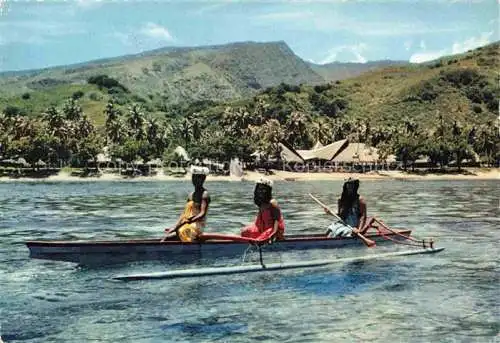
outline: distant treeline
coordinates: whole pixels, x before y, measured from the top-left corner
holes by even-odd
[[[321,111],[311,114],[297,109],[286,102],[286,97],[294,88],[281,90],[285,85],[264,92],[262,97],[257,97],[247,103],[236,106],[227,106],[209,102],[193,104],[175,109],[177,116],[154,117],[136,103],[123,112],[110,100],[103,111],[106,119],[104,127],[97,127],[90,121],[74,98],[68,99],[61,107],[51,107],[37,117],[26,117],[18,113],[4,112],[0,117],[0,154],[4,159],[22,157],[33,166],[40,160],[49,163],[63,163],[74,166],[83,166],[105,150],[111,158],[129,162],[141,159],[145,162],[158,158],[166,162],[181,159],[172,151],[179,145],[185,147],[192,158],[208,158],[226,162],[235,156],[244,161],[254,160],[254,151],[267,158],[280,158],[279,142],[285,142],[294,147],[310,147],[318,140],[325,144],[345,138],[377,147],[382,158],[394,153],[406,167],[421,156],[428,156],[434,165],[444,167],[453,160],[460,161],[478,156],[485,165],[498,164],[500,143],[498,132],[498,121],[491,121],[477,126],[454,120],[443,113],[433,119],[433,126],[425,126],[413,120],[403,120],[393,125],[373,125],[370,120],[353,119],[341,115],[348,105],[345,99],[324,97],[321,93],[326,89],[314,88],[310,97]]]

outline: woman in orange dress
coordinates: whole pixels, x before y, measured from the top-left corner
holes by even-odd
[[[182,242],[190,242],[195,241],[202,232],[202,230],[206,223],[206,217],[208,210],[210,199],[208,192],[203,186],[206,177],[209,173],[209,168],[204,167],[191,166],[192,182],[195,190],[189,194],[185,208],[174,227],[170,229],[166,229],[166,236],[161,240],[163,241],[176,235]]]

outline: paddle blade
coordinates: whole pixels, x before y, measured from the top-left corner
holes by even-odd
[[[370,248],[375,247],[376,247],[376,245],[375,241],[372,240],[367,238],[361,234],[360,233],[356,233],[356,236],[360,238],[366,246]]]

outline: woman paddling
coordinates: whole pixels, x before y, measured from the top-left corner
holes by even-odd
[[[328,227],[327,234],[331,237],[350,237],[354,233],[364,234],[369,227],[365,225],[367,212],[366,207],[366,203],[362,197],[358,194],[359,184],[359,179],[350,178],[345,181],[340,199],[338,201],[338,216],[342,219],[343,223],[338,221],[334,222]],[[325,208],[325,213],[331,212]]]
[[[261,237],[266,237],[273,238],[280,240],[284,238],[285,225],[283,216],[276,200],[272,198],[272,189],[273,181],[264,178],[257,181],[254,191],[254,203],[258,206],[259,210],[254,223],[247,226],[241,231],[241,236],[258,239]]]
[[[167,235],[161,240],[163,241],[176,235],[182,242],[191,242],[197,240],[198,236],[201,234],[206,222],[206,216],[210,202],[210,198],[208,192],[203,186],[206,177],[209,173],[209,168],[204,167],[191,166],[192,182],[195,190],[189,194],[184,211],[179,218],[174,228],[166,229]]]

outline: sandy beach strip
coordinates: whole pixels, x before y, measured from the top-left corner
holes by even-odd
[[[274,181],[328,181],[343,180],[349,177],[354,177],[363,180],[401,180],[405,181],[420,180],[500,180],[500,169],[495,169],[467,169],[468,173],[460,174],[428,174],[422,175],[407,173],[400,171],[384,171],[361,173],[329,172],[317,172],[313,173],[273,170],[271,175],[267,175],[254,171],[246,171],[242,177],[209,175],[206,182],[219,181],[235,182],[242,181],[255,181],[262,177],[270,179]],[[85,177],[71,176],[69,173],[61,172],[59,174],[43,178],[32,178],[22,177],[18,178],[0,177],[0,182],[87,182],[110,181],[129,181],[133,182],[154,181],[190,181],[190,175],[178,176],[165,175],[160,172],[154,176],[148,176],[126,177],[120,175],[105,173],[98,177]]]

